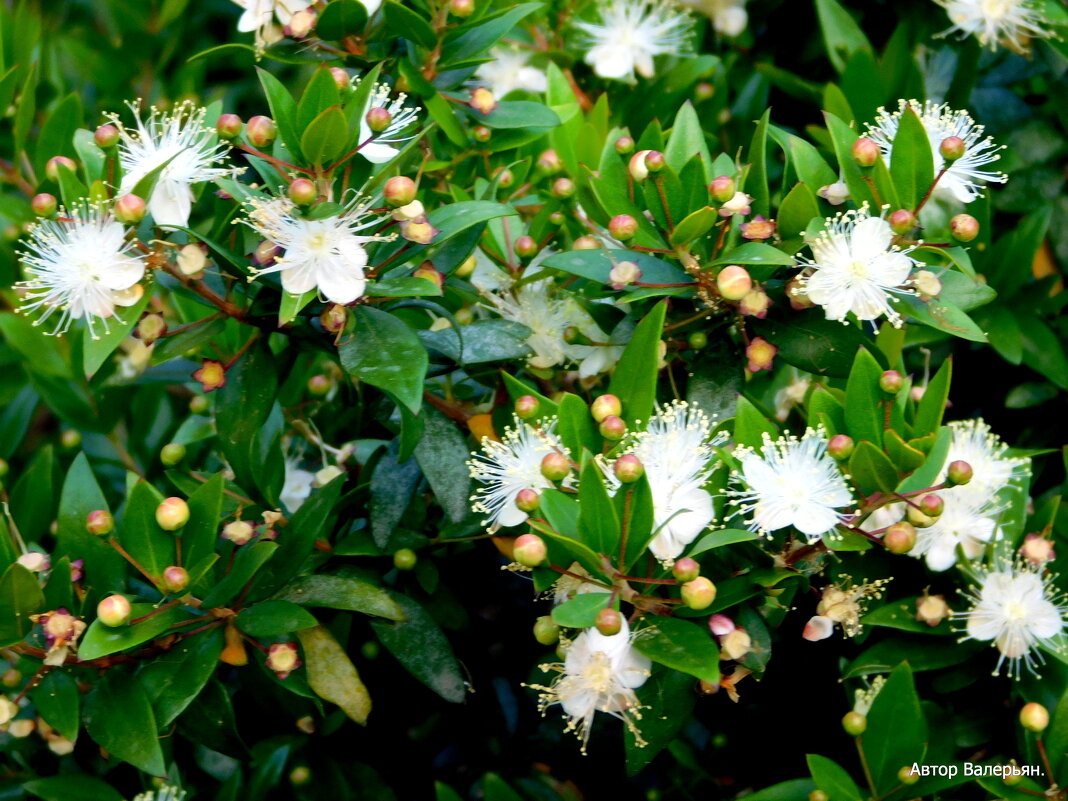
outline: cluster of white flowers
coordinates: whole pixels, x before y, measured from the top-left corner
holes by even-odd
[[[971,35],[977,38],[981,46],[995,50],[999,44],[1017,53],[1026,54],[1030,48],[1030,40],[1034,38],[1048,38],[1054,35],[1037,0],[935,0],[946,12],[953,24],[943,35],[959,32],[962,37]]]
[[[599,77],[635,83],[635,73],[650,79],[654,74],[654,57],[667,54],[677,54],[686,50],[692,21],[686,13],[666,0],[610,0],[598,7],[599,21],[595,22],[579,21],[574,24],[586,35],[584,59]]]

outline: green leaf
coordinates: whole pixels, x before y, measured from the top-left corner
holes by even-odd
[[[955,305],[939,298],[926,301],[912,295],[903,295],[901,310],[916,320],[933,328],[970,341],[979,342],[987,342],[986,333],[963,311]]]
[[[618,550],[620,535],[620,524],[612,500],[608,495],[604,480],[595,462],[591,459],[586,461],[581,473],[579,503],[579,515],[578,526],[582,541],[598,554],[614,557]]]
[[[324,40],[337,41],[351,35],[358,36],[363,33],[368,21],[368,15],[366,7],[356,0],[332,0],[321,13],[316,24],[315,34]]]
[[[156,510],[163,498],[153,486],[144,481],[138,481],[129,495],[120,525],[118,538],[121,545],[149,574],[158,579],[165,568],[176,563],[174,538],[177,534],[163,531],[156,521]]]
[[[242,610],[237,617],[236,622],[240,630],[253,637],[275,637],[319,625],[312,615],[296,604],[285,600],[266,600]]]
[[[719,683],[719,652],[707,628],[686,620],[662,616],[656,616],[652,624],[641,630],[644,634],[634,639],[634,647],[655,662],[714,684]]]
[[[509,206],[491,201],[475,200],[477,201],[463,201],[442,206],[428,213],[428,222],[439,231],[432,244],[436,247],[466,231],[490,220],[517,214],[516,210]],[[401,240],[384,246],[376,254],[376,260],[384,261],[391,258],[407,245],[404,255],[391,262],[390,275],[409,275],[410,271],[401,267],[414,259],[422,257],[429,247],[425,245],[413,245]]]
[[[637,287],[661,285],[691,286],[694,282],[684,271],[675,265],[644,253],[632,251],[600,249],[596,250],[572,250],[552,255],[541,262],[541,266],[556,269],[586,278],[598,284],[608,284],[610,271],[619,261],[630,261],[636,263],[641,271],[641,276],[633,285]]]
[[[856,486],[866,495],[876,492],[893,492],[898,482],[898,473],[893,464],[883,451],[867,439],[858,442],[849,462],[849,472]]]
[[[828,795],[830,801],[862,801],[864,796],[847,772],[836,763],[829,759],[815,754],[809,754],[806,758],[812,776],[818,788]]]
[[[905,442],[901,435],[892,429],[887,429],[884,433],[884,445],[887,454],[898,472],[903,473],[910,473],[923,464],[926,459],[926,454]]]
[[[618,491],[612,500],[620,523],[620,539],[626,530],[626,547],[623,556],[622,570],[628,574],[637,561],[647,554],[648,545],[658,532],[655,528],[654,500],[647,475],[643,475],[638,481]]]
[[[527,326],[508,320],[485,320],[458,327],[454,326],[433,331],[421,330],[416,333],[424,344],[449,359],[463,365],[479,364],[523,358],[531,352],[526,342],[532,332]]]
[[[816,9],[828,57],[835,69],[840,73],[844,71],[850,56],[856,51],[861,49],[871,51],[871,46],[862,30],[850,14],[835,0],[816,0]]]
[[[214,674],[223,646],[223,636],[220,627],[183,640],[168,652],[166,658],[152,661],[138,673],[137,679],[148,695],[159,727],[168,727],[193,702]]]
[[[309,164],[317,166],[328,165],[343,153],[348,142],[348,128],[345,116],[339,106],[333,106],[320,113],[307,127],[301,137],[301,150]]]
[[[444,293],[434,282],[421,278],[412,276],[410,277],[397,277],[369,283],[365,294],[372,297],[439,297]],[[310,293],[314,298],[314,293]]]
[[[584,447],[592,453],[600,450],[602,440],[599,435],[587,404],[574,394],[566,393],[559,399],[557,413],[558,421],[556,432],[562,442],[574,459],[577,461]]]
[[[86,773],[79,772],[37,779],[23,783],[22,789],[46,801],[123,801],[123,795],[102,780]]]
[[[542,3],[524,3],[493,13],[481,16],[471,22],[453,29],[445,37],[442,43],[440,63],[446,65],[458,63],[479,56],[490,48],[516,26],[521,20],[542,7]]]
[[[190,510],[190,519],[181,530],[184,558],[186,565],[195,565],[215,553],[215,546],[219,535],[225,479],[222,473],[217,473],[207,480],[203,485],[190,495],[187,502]]]
[[[269,105],[272,117],[278,129],[279,136],[287,149],[296,157],[300,157],[301,130],[296,124],[297,112],[297,105],[291,94],[277,78],[262,68],[257,67],[257,72]]]
[[[385,590],[359,579],[328,575],[299,576],[272,597],[277,600],[288,601],[303,606],[331,608],[359,612],[396,621],[404,621],[404,612]]]
[[[38,714],[63,736],[72,741],[77,738],[80,724],[80,695],[76,681],[69,671],[60,668],[49,671],[30,694]]]
[[[655,756],[674,739],[690,719],[690,713],[696,701],[693,679],[684,673],[672,670],[661,670],[655,672],[636,692],[639,702],[648,709],[638,724],[644,744],[639,747],[635,735],[628,728],[624,728],[624,737],[627,775],[632,777],[652,761]]]
[[[52,446],[46,446],[38,451],[30,465],[16,481],[10,497],[10,512],[19,531],[25,541],[43,540],[54,517],[55,506],[54,487],[54,458]]]
[[[670,234],[670,242],[674,245],[681,245],[691,242],[708,233],[720,218],[717,212],[710,207],[706,206],[691,213],[681,221]],[[648,280],[643,274],[642,279]]]
[[[761,265],[774,266],[793,266],[796,260],[793,256],[765,243],[755,242],[747,242],[729,251],[715,259],[712,265],[731,264]]]
[[[460,704],[466,697],[465,683],[449,642],[433,619],[420,604],[411,598],[390,592],[393,599],[402,609],[406,618],[403,622],[391,623],[371,621],[371,626],[382,643],[412,675],[447,701]]]
[[[313,74],[306,87],[297,106],[296,124],[299,130],[305,131],[320,114],[332,107],[341,106],[341,98],[337,83],[330,69],[322,64]],[[309,156],[306,149],[304,155]]]
[[[862,738],[863,747],[875,786],[880,795],[886,795],[899,785],[897,774],[901,767],[922,761],[927,745],[928,731],[914,684],[912,671],[906,661],[892,671],[876,697],[867,716],[868,727]]]
[[[131,680],[123,671],[114,669],[107,672],[85,699],[84,722],[91,737],[114,757],[126,762],[154,776],[163,776],[166,771],[164,760],[157,733],[157,725],[150,703],[140,684]]]
[[[258,486],[257,477],[261,472],[261,466],[255,455],[261,431],[269,416],[278,388],[277,367],[270,349],[256,343],[226,372],[226,384],[217,391],[216,425],[222,450],[235,474],[237,483],[246,489]]]
[[[936,626],[931,626],[917,619],[917,597],[904,600],[881,606],[864,615],[861,619],[861,623],[865,625],[882,626],[912,632],[940,635],[948,635],[953,633],[952,627],[947,619]]]
[[[847,124],[830,112],[825,112],[824,116],[842,176],[849,189],[852,201],[859,207],[866,202],[873,209],[878,209],[881,204],[876,203],[870,186],[865,179],[864,173],[852,157],[851,150],[859,135]]]
[[[888,396],[880,389],[879,382],[883,369],[866,348],[861,348],[857,353],[847,384],[845,406],[845,419],[849,435],[858,442],[865,440],[881,446],[883,425],[883,403]]]
[[[240,593],[247,583],[252,580],[262,566],[273,557],[281,545],[270,541],[259,541],[237,549],[237,554],[226,576],[212,587],[202,600],[204,608],[210,608],[226,604]]]
[[[81,660],[90,660],[127,650],[154,639],[164,633],[172,624],[190,619],[189,614],[180,607],[170,607],[138,622],[113,628],[106,626],[98,619],[94,620],[87,629],[78,647],[78,654]],[[132,603],[131,608],[131,620],[138,620],[157,610],[157,605],[146,603]]]
[[[467,471],[457,468],[469,458],[470,450],[464,437],[454,423],[433,407],[427,406],[422,413],[424,424],[423,435],[415,449],[414,456],[442,508],[453,522],[459,522],[470,514],[469,498],[471,493],[471,481]]]
[[[752,207],[755,214],[767,216],[770,214],[770,196],[768,184],[767,155],[767,138],[770,115],[770,108],[764,112],[758,123],[751,142],[747,156],[750,166],[749,172],[745,180],[745,191],[753,197]]]
[[[432,27],[421,15],[394,0],[387,0],[382,6],[387,29],[399,36],[413,41],[427,49],[433,49],[437,42],[437,37]]]
[[[814,218],[821,216],[816,195],[806,183],[798,183],[790,191],[779,206],[777,219],[778,233],[785,240],[801,236]]]
[[[941,424],[947,401],[952,377],[952,358],[947,358],[927,386],[917,408],[913,424],[914,435],[918,437],[937,431]]]
[[[318,626],[300,631],[296,634],[300,640],[304,654],[304,662],[309,686],[319,697],[338,705],[350,719],[361,725],[365,725],[372,706],[370,695],[345,651],[328,629]]]
[[[536,128],[548,130],[560,124],[560,120],[558,116],[553,110],[541,103],[533,101],[501,101],[493,111],[487,115],[475,113],[475,118],[481,123],[492,129]]]
[[[755,540],[761,538],[757,532],[735,529],[721,529],[704,534],[685,555],[694,557],[704,552],[728,545]]]
[[[107,320],[107,330],[96,337],[88,337],[84,340],[83,361],[83,369],[87,378],[91,378],[126,338],[130,337],[134,329],[134,325],[140,318],[152,297],[152,292],[146,291],[138,302],[128,307],[116,307],[114,316]]]
[[[612,376],[608,392],[620,398],[623,409],[623,418],[630,427],[638,420],[648,420],[652,413],[656,395],[656,382],[660,357],[660,341],[666,310],[666,303],[662,301],[655,306],[637,326],[620,359]]]
[[[452,107],[440,94],[436,93],[422,98],[430,116],[441,128],[452,143],[459,147],[467,146],[467,136]]]
[[[83,106],[80,96],[76,93],[69,94],[53,108],[37,137],[35,150],[36,154],[35,165],[36,171],[40,174],[44,174],[46,162],[54,156],[60,155],[71,157],[75,155],[72,142],[76,129],[83,124]]]
[[[69,469],[62,488],[59,507],[56,555],[84,559],[85,583],[89,591],[86,602],[91,608],[103,596],[123,588],[126,562],[119,553],[103,539],[88,532],[85,527],[87,515],[94,510],[107,510],[108,506],[94,476],[85,453],[81,452],[76,456]]]
[[[774,440],[778,438],[779,433],[775,425],[768,420],[748,399],[740,395],[737,400],[733,437],[734,441],[738,444],[760,449],[763,444],[765,434]]]
[[[815,783],[809,778],[787,780],[747,795],[747,801],[807,801],[809,794],[815,789]]]
[[[421,471],[415,458],[399,461],[400,442],[396,438],[388,446],[385,454],[379,461],[372,476],[370,489],[371,493],[370,508],[372,536],[376,545],[380,548],[385,548],[394,529],[406,510],[421,477]]]
[[[375,308],[360,306],[352,310],[353,328],[338,348],[342,365],[346,371],[365,382],[388,392],[415,414],[419,414],[422,404],[423,383],[428,363],[427,351],[409,326],[393,315]]]
[[[933,434],[928,435],[933,441],[923,465],[902,481],[897,488],[897,492],[905,493],[927,488],[934,485],[945,463],[953,439],[951,429],[943,425],[937,432],[937,437]],[[908,442],[914,446],[919,443],[914,439]]]
[[[573,598],[553,608],[551,616],[554,622],[560,626],[579,629],[589,628],[595,624],[597,615],[602,609],[606,608],[612,603],[613,597],[611,593],[603,592],[588,592],[577,595]]]
[[[787,363],[805,371],[836,378],[845,378],[849,376],[858,348],[868,345],[870,341],[858,327],[844,325],[834,320],[827,320],[821,310],[816,309],[794,314],[785,319],[751,319],[755,332],[779,348],[777,356]]]
[[[715,176],[711,174],[713,162],[705,138],[705,134],[699,118],[691,102],[687,100],[680,107],[673,124],[664,152],[667,163],[676,173],[681,173],[685,165],[695,156],[699,156],[704,169],[704,183],[710,183]]]

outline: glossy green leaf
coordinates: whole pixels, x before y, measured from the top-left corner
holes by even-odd
[[[30,696],[39,715],[63,736],[72,741],[77,738],[80,725],[80,704],[81,696],[75,679],[69,671],[62,669],[53,669],[32,689]]]
[[[863,747],[876,788],[881,795],[891,792],[899,783],[897,774],[902,766],[922,762],[927,745],[928,731],[914,684],[912,671],[906,661],[892,671],[874,701],[868,714],[868,727],[863,736]]]
[[[397,621],[404,621],[404,612],[385,590],[359,579],[328,575],[299,576],[272,597],[277,600],[288,601],[302,606],[321,607],[353,611]]]
[[[325,40],[338,41],[348,36],[358,36],[362,34],[367,24],[368,16],[366,7],[357,0],[333,0],[326,7],[320,15],[316,24],[316,35]]]
[[[642,630],[644,634],[634,639],[634,647],[655,662],[714,684],[719,683],[719,651],[707,628],[686,620],[662,616],[657,616],[652,624]]]
[[[696,701],[693,678],[684,673],[672,670],[661,670],[655,672],[636,692],[640,703],[649,708],[639,724],[643,745],[639,746],[633,733],[628,729],[624,729],[624,742],[627,774],[632,777],[652,761],[654,757],[674,739],[690,719],[690,713]]]
[[[309,164],[319,166],[329,164],[342,155],[348,142],[348,128],[345,116],[339,106],[333,106],[320,113],[307,127],[301,137],[301,150]]]
[[[600,469],[593,460],[588,460],[582,470],[580,485],[578,526],[582,542],[590,546],[596,553],[615,558],[619,549],[620,531],[620,523],[611,499],[608,495]]]
[[[256,479],[260,472],[260,465],[254,454],[261,431],[270,414],[277,390],[277,368],[271,350],[256,343],[226,372],[226,384],[216,392],[216,426],[221,447],[241,486],[248,489],[258,486]]]
[[[917,407],[913,423],[913,430],[916,436],[920,436],[934,432],[940,427],[948,398],[952,375],[953,360],[949,358],[944,361],[942,365],[924,389],[924,393]]]
[[[92,621],[86,630],[78,646],[78,654],[81,660],[90,660],[127,650],[150,641],[165,633],[173,624],[190,619],[190,614],[179,607],[171,607],[157,613],[158,605],[146,603],[132,603],[131,608],[131,621],[140,621],[113,628],[105,625],[98,619]]]
[[[686,552],[687,556],[694,557],[704,552],[725,546],[759,539],[761,535],[756,532],[737,529],[719,529],[706,534],[696,541],[694,545]]]
[[[395,0],[386,0],[382,7],[387,28],[395,34],[411,40],[425,48],[432,49],[437,42],[437,37],[432,27],[419,13],[408,8]]]
[[[44,801],[123,801],[123,796],[103,780],[84,773],[80,772],[35,779],[24,783],[21,788]]]
[[[866,440],[878,446],[882,441],[884,402],[888,396],[880,389],[879,382],[883,369],[867,349],[858,350],[847,384],[845,404],[845,420],[849,435],[857,442]]]
[[[378,309],[360,306],[353,309],[353,327],[338,348],[342,365],[346,371],[365,382],[388,392],[415,414],[419,413],[422,404],[423,382],[428,362],[426,349],[409,326],[393,315]]]
[[[737,400],[733,439],[738,444],[760,449],[763,444],[765,434],[772,439],[778,439],[779,433],[775,425],[771,422],[745,396],[739,396]]]
[[[622,417],[630,427],[637,420],[648,420],[656,399],[656,382],[660,357],[660,341],[666,310],[666,302],[659,302],[637,326],[620,359],[613,374],[608,391],[621,399],[623,410]]]
[[[825,757],[813,754],[808,754],[807,759],[809,769],[818,788],[828,795],[830,801],[861,801],[865,797],[847,772],[836,763]]]
[[[223,646],[223,635],[220,627],[184,639],[167,653],[167,658],[155,660],[147,664],[138,674],[137,679],[145,689],[160,727],[167,727],[193,702],[214,674]]]
[[[570,628],[581,629],[589,628],[595,624],[598,613],[612,603],[612,594],[607,592],[588,592],[577,595],[569,600],[554,607],[552,611],[552,619],[557,625]]]
[[[876,492],[893,492],[898,482],[898,474],[893,464],[883,451],[868,440],[858,441],[849,462],[849,473],[858,488],[865,494]]]
[[[236,620],[239,629],[252,637],[277,637],[317,625],[316,619],[299,605],[285,600],[267,600],[248,607],[240,612]]]
[[[220,606],[227,603],[237,596],[254,577],[262,566],[273,557],[280,546],[279,542],[260,541],[238,548],[236,557],[226,575],[212,587],[202,600],[205,608]]]
[[[297,113],[297,104],[292,95],[276,77],[262,68],[257,67],[257,73],[268,102],[272,117],[278,129],[279,136],[286,147],[294,156],[300,156],[301,129],[297,125],[296,121]]]
[[[176,564],[175,537],[181,534],[163,531],[156,521],[156,509],[164,498],[151,484],[140,480],[130,492],[122,518],[118,527],[118,539],[123,548],[152,576],[158,579],[166,567]]]
[[[131,680],[122,670],[108,670],[85,699],[84,723],[91,737],[113,757],[129,763],[153,776],[162,776],[166,769],[157,731],[157,724],[147,696],[139,683]]]

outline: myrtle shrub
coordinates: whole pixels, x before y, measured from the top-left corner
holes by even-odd
[[[1064,192],[1068,10],[1057,0],[749,0],[556,0],[511,4],[488,0],[100,0],[57,3],[0,3],[0,287],[0,641],[2,797],[90,801],[270,798],[411,799],[748,798],[754,801],[901,801],[917,798],[1061,798],[1068,779],[1068,598],[1063,581],[1067,361],[1062,270],[1068,263],[1068,196]]]

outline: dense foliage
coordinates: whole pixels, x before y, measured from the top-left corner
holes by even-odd
[[[896,801],[915,798],[1062,798],[1068,778],[1068,605],[1065,588],[1066,348],[1068,12],[1058,0],[794,0],[609,0],[601,2],[442,0],[22,0],[0,4],[0,357],[0,681],[0,797],[76,801],[272,798],[407,799],[750,798],[754,801]]]

